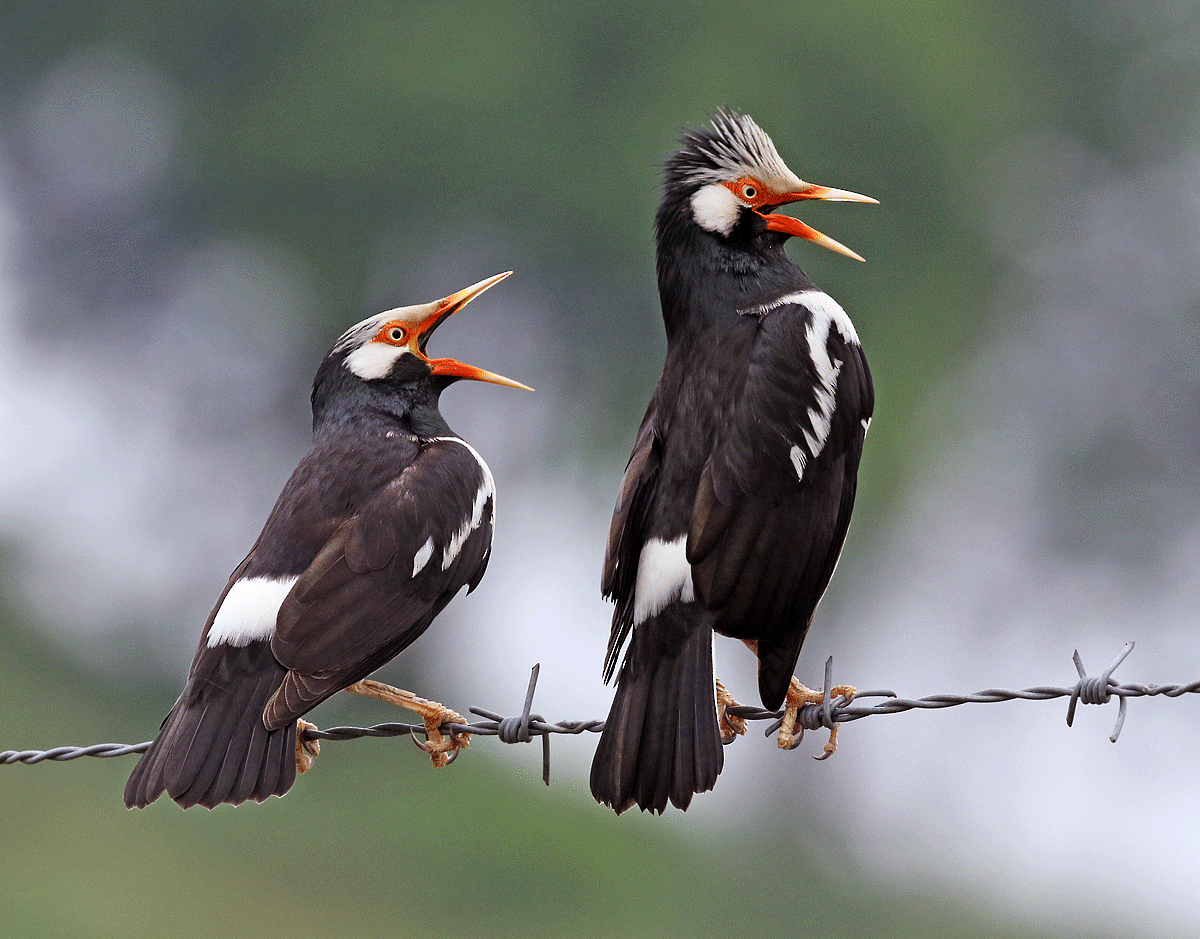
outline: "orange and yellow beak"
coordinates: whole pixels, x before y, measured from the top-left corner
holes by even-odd
[[[756,211],[766,219],[768,229],[811,241],[823,247],[860,261],[864,260],[860,255],[833,239],[814,229],[798,219],[784,215],[769,214],[778,206],[806,199],[817,199],[829,201],[845,201],[878,204],[878,200],[855,192],[805,183],[803,187],[788,192],[765,195],[761,210],[755,205]]]
[[[532,391],[529,386],[477,367],[471,366],[450,358],[430,359],[424,352],[429,337],[442,322],[467,305],[470,301],[512,274],[508,271],[487,278],[431,304],[432,310],[414,326],[410,347],[412,352],[430,363],[434,375],[440,375],[461,379],[481,381]]]

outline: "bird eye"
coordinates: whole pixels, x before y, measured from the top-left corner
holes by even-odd
[[[389,339],[394,342],[402,342],[405,337],[404,331],[401,328],[393,326],[388,332]]]
[[[756,198],[758,194],[756,187],[752,185],[747,184],[742,187],[742,194],[745,199],[752,200]]]

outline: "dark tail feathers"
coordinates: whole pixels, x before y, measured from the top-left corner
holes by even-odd
[[[689,622],[676,603],[635,627],[618,679],[614,700],[592,764],[590,783],[593,796],[620,814],[635,804],[642,810],[663,813],[668,800],[679,809],[686,810],[694,794],[713,789],[724,762],[716,711],[712,657],[712,632],[708,626]]]
[[[210,809],[221,803],[239,804],[250,799],[260,802],[273,795],[283,796],[295,782],[296,722],[268,733],[261,719],[264,705],[282,679],[284,671],[272,658],[269,662],[251,647],[267,643],[252,643],[237,656],[239,663],[224,663],[223,673],[212,680],[193,674],[183,694],[167,716],[154,743],[135,768],[124,790],[125,806],[143,808],[164,793],[185,809],[198,804]]]

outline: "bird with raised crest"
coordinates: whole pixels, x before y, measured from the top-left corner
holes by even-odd
[[[340,337],[320,365],[312,387],[313,443],[287,482],[250,553],[234,571],[206,622],[183,691],[126,784],[125,805],[143,808],[164,793],[181,806],[232,804],[284,795],[315,754],[315,742],[304,739],[302,715],[343,688],[403,705],[422,714],[435,764],[445,765],[467,738],[439,733],[443,723],[466,723],[452,710],[366,678],[409,646],[463,587],[473,591],[483,576],[490,555],[495,487],[491,472],[478,452],[450,429],[439,410],[440,394],[462,378],[526,389],[526,385],[449,358],[429,359],[425,345],[438,325],[511,272],[491,277],[435,302],[385,311],[356,324]]]
[[[709,127],[689,130],[665,163],[663,194],[656,218],[657,278],[668,347],[663,372],[638,432],[613,513],[602,577],[602,592],[616,603],[603,676],[610,681],[624,652],[613,702],[591,768],[591,792],[619,814],[634,805],[653,812],[688,807],[694,794],[712,789],[723,766],[722,742],[745,730],[741,721],[724,711],[734,702],[714,676],[713,633],[741,639],[757,654],[759,694],[765,709],[787,708],[779,745],[790,747],[798,708],[822,698],[793,678],[803,639],[840,556],[855,499],[858,466],[873,409],[873,385],[856,329],[840,305],[817,287],[785,253],[785,241],[796,236],[862,261],[857,254],[797,219],[773,210],[800,200],[876,202],[856,193],[806,183],[787,167],[768,135],[748,116],[721,109]],[[853,688],[839,686],[830,692],[852,698]]]

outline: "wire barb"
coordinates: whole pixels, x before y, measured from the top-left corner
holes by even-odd
[[[540,669],[540,663],[536,663],[532,669],[521,717],[500,718],[475,708],[470,708],[471,712],[489,717],[497,722],[497,735],[505,744],[526,743],[532,740],[531,723],[535,721],[544,725],[544,718],[538,714],[531,714],[532,704]],[[548,787],[550,782],[550,738],[548,733],[542,733],[543,762],[543,781]]]
[[[1135,647],[1130,641],[1109,667],[1099,676],[1088,676],[1077,650],[1073,657],[1079,680],[1071,687],[1038,686],[1018,691],[990,689],[967,695],[943,694],[907,700],[888,690],[859,691],[851,703],[826,691],[821,702],[802,706],[796,723],[800,731],[832,728],[835,724],[912,710],[933,710],[975,703],[994,703],[1011,700],[1046,700],[1069,697],[1067,724],[1072,724],[1077,704],[1105,704],[1114,696],[1119,698],[1118,718],[1110,740],[1115,743],[1124,724],[1128,698],[1158,696],[1173,698],[1200,692],[1200,680],[1185,684],[1151,685],[1115,682],[1110,676]],[[550,734],[577,734],[603,731],[604,720],[547,722],[531,710],[541,665],[533,666],[521,716],[508,717],[474,706],[468,711],[484,719],[470,724],[442,724],[442,733],[466,733],[498,737],[504,743],[529,743],[535,737],[542,737],[544,783],[550,784]],[[85,747],[62,746],[49,750],[0,750],[0,764],[60,762],[86,756],[113,757],[146,752],[152,741],[135,744],[97,744]],[[304,740],[340,740],[425,734],[424,724],[387,723],[364,728],[340,726],[321,730],[314,728],[301,731]],[[766,732],[768,737],[778,731],[784,711],[770,711],[754,706],[729,706],[729,715],[749,720],[772,720]],[[832,657],[825,663],[825,689],[832,689]],[[864,698],[881,697],[888,699],[868,705],[858,703]]]
[[[1077,703],[1092,704],[1106,704],[1110,700],[1113,689],[1121,687],[1110,678],[1112,673],[1133,650],[1135,643],[1130,641],[1109,667],[1099,677],[1088,677],[1078,650],[1074,651],[1073,660],[1080,678],[1071,695],[1066,720],[1068,727],[1072,726]],[[1126,695],[1120,695],[1119,702],[1118,716],[1113,732],[1109,738],[1112,743],[1116,742],[1124,723],[1127,709]]]

